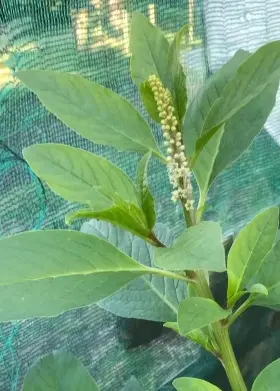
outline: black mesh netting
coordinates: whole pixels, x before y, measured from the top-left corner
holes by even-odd
[[[127,98],[145,115],[136,88],[129,77],[129,56],[128,37],[131,13],[135,10],[143,12],[171,39],[179,28],[189,21],[191,25],[189,39],[181,53],[181,61],[188,70],[189,91],[191,97],[208,75],[219,67],[240,47],[251,50],[268,40],[280,38],[277,18],[272,16],[280,12],[280,5],[275,1],[236,2],[212,0],[48,0],[0,0],[0,104],[1,110],[0,135],[0,237],[31,229],[63,227],[65,213],[76,207],[56,196],[36,178],[22,158],[21,149],[36,142],[60,142],[84,148],[107,157],[133,177],[138,156],[95,145],[79,137],[44,109],[35,96],[13,78],[13,72],[22,69],[50,69],[78,73],[110,88]],[[128,341],[136,335],[148,333],[150,326],[136,327],[131,323],[126,325],[118,318],[94,305],[83,309],[71,311],[52,319],[38,319],[0,325],[0,391],[20,390],[23,378],[29,366],[40,356],[56,349],[70,350],[82,360],[103,390],[120,390],[127,379],[134,375],[146,390],[169,389],[168,382],[179,374],[210,376],[217,364],[193,344],[166,332],[151,342],[128,348]],[[279,118],[277,108],[267,126],[268,132],[263,131],[244,156],[218,179],[211,192],[208,213],[208,217],[222,222],[225,234],[237,230],[260,209],[278,201],[280,185],[280,163],[277,139]],[[168,179],[160,164],[154,161],[150,171],[150,180],[157,202],[158,219],[178,231],[180,227],[180,212],[170,201]],[[157,140],[161,142],[160,130],[152,124]],[[262,342],[259,338],[255,338],[249,349]],[[250,326],[243,334],[242,341],[250,335]],[[266,22],[270,16],[273,23]]]

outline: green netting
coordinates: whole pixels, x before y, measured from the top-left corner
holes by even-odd
[[[138,93],[129,76],[129,56],[128,37],[131,12],[137,10],[144,13],[172,39],[175,32],[188,21],[192,24],[188,41],[181,53],[181,61],[188,70],[188,84],[191,97],[209,74],[223,64],[231,53],[223,47],[231,47],[230,34],[239,35],[238,27],[227,35],[228,41],[223,43],[225,27],[221,23],[229,5],[229,1],[174,0],[5,0],[0,5],[0,104],[1,110],[0,133],[0,237],[31,229],[64,227],[64,215],[77,206],[58,198],[35,177],[21,157],[22,148],[37,142],[60,142],[84,148],[107,157],[133,177],[139,157],[133,154],[122,154],[112,149],[93,144],[79,137],[46,111],[34,96],[14,80],[11,70],[30,69],[49,69],[79,73],[84,76],[114,90],[125,97],[145,115]],[[0,325],[0,391],[20,390],[23,378],[30,364],[42,355],[57,349],[70,350],[83,361],[104,391],[120,390],[127,379],[134,375],[146,390],[171,389],[167,385],[177,374],[208,376],[215,366],[214,362],[195,345],[167,333],[145,345],[127,349],[127,340],[131,338],[129,329],[124,336],[122,324],[119,319],[95,306],[68,312],[52,319],[38,319]],[[225,233],[236,231],[262,207],[279,202],[280,170],[278,146],[267,132],[262,133],[242,158],[230,168],[218,179],[211,192],[211,206],[208,210],[208,217],[222,221]],[[157,202],[158,219],[173,228],[180,231],[180,209],[173,206],[169,198],[169,188],[166,172],[158,162],[154,162],[150,170],[150,180]],[[160,130],[151,122],[157,141],[162,142]],[[235,18],[246,17],[244,8]]]

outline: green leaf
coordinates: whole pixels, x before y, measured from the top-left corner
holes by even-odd
[[[213,352],[213,347],[208,336],[201,330],[197,329],[192,331],[185,335],[184,336],[196,343],[200,344],[202,346],[208,351]],[[179,327],[177,322],[168,322],[163,325],[163,326],[172,330],[178,334],[180,334],[180,332]]]
[[[221,95],[223,90],[228,83],[234,76],[239,66],[249,57],[249,53],[242,50],[239,50],[228,62],[209,79],[196,96],[188,108],[185,119],[183,137],[187,152],[189,156],[193,154],[195,150],[196,143],[203,131],[205,121],[214,104],[219,98]]]
[[[139,205],[139,198],[135,186],[125,173],[113,164],[100,156],[94,155],[86,151],[76,148],[61,144],[38,144],[26,148],[23,152],[24,157],[33,170],[42,180],[46,181],[50,188],[55,192],[67,200],[87,204],[96,209],[104,209],[110,206],[115,202],[115,198],[119,197],[128,202]]]
[[[191,298],[187,298],[180,303],[178,310],[178,322],[179,330],[181,335],[186,335],[192,331],[206,326],[210,324],[226,318],[231,314],[231,310],[225,310],[218,305],[215,301],[209,299],[198,297],[193,297]]]
[[[199,329],[197,329],[190,332],[186,335],[186,337],[202,346],[206,350],[212,352],[213,352],[214,349],[211,343],[209,336]]]
[[[268,291],[266,287],[264,285],[257,283],[258,284],[253,284],[252,286],[248,288],[248,292],[252,294],[257,295],[268,296]]]
[[[240,291],[249,286],[252,279],[260,267],[266,255],[272,247],[276,237],[278,227],[279,211],[278,207],[272,207],[259,214],[244,228],[241,231],[235,240],[228,255],[227,269],[228,275],[228,291],[227,295],[229,299]],[[256,282],[261,283],[263,282],[257,280]],[[267,286],[265,283],[263,285]]]
[[[167,322],[163,324],[164,327],[170,329],[178,334],[180,334],[179,327],[177,322]]]
[[[66,310],[85,306],[98,301],[115,292],[120,288],[137,277],[150,272],[148,268],[140,264],[120,251],[114,246],[106,241],[96,237],[75,231],[55,230],[51,231],[41,231],[27,232],[0,240],[0,267],[2,271],[0,277],[0,294],[1,298],[0,311],[0,321],[24,319],[36,316],[55,316]]]
[[[222,126],[213,136],[206,144],[199,154],[194,164],[193,169],[194,174],[199,188],[200,194],[198,209],[197,213],[201,216],[203,214],[205,202],[207,197],[208,190],[210,186],[210,179],[214,164],[216,158],[219,153],[219,148],[221,140],[223,136],[224,130],[224,126]]]
[[[186,378],[179,378],[174,380],[172,384],[174,384],[173,385],[177,391],[221,391],[219,388],[213,385],[212,384],[200,379],[192,378],[184,377]]]
[[[133,376],[129,379],[129,380],[125,385],[125,387],[121,390],[124,391],[143,391],[143,389],[140,385],[137,379]]]
[[[225,122],[256,97],[261,94],[266,87],[273,82],[279,80],[280,72],[280,41],[274,41],[263,46],[253,54],[239,67],[237,72],[230,82],[226,85],[221,94],[219,99],[215,103],[211,109],[204,124],[203,131],[207,131],[220,125]]]
[[[222,242],[222,232],[219,224],[212,222],[204,221],[197,225],[186,229],[182,233],[171,248],[155,248],[155,263],[158,267],[169,270],[207,270],[220,272],[225,270],[225,254]]]
[[[16,75],[29,89],[35,93],[46,108],[68,126],[82,136],[96,143],[112,146],[120,150],[133,151],[144,153],[150,150],[156,155],[162,159],[164,159],[159,150],[149,127],[145,120],[141,116],[133,106],[120,96],[114,92],[106,88],[77,75],[62,73],[51,71],[28,70],[16,73]]]
[[[277,89],[278,91],[278,81],[269,86],[258,96],[231,118],[219,130],[215,130],[214,135],[208,140],[207,136],[198,149],[193,169],[200,191],[200,200],[199,205],[204,205],[208,191],[211,185],[216,178],[224,169],[235,161],[250,145],[253,140],[262,129],[269,115],[275,104]],[[205,140],[205,146],[202,145]],[[199,142],[201,144],[202,137]]]
[[[134,82],[140,90],[141,97],[146,108],[152,119],[159,123],[160,120],[152,93],[146,82],[149,76],[156,75],[161,81],[166,88],[168,88],[172,95],[174,105],[179,119],[182,120],[185,114],[187,101],[186,78],[182,67],[179,61],[180,44],[182,37],[186,30],[187,26],[184,26],[176,35],[170,46],[162,31],[152,25],[148,19],[140,13],[134,12],[132,18],[130,40],[130,49],[132,54],[131,61],[131,75]]]
[[[279,390],[280,378],[280,359],[277,360],[273,362],[265,368],[263,370],[257,377],[254,382],[252,387],[252,391],[277,391]]]
[[[137,318],[163,322],[170,321],[175,321],[177,318],[177,309],[180,301],[187,297],[187,287],[185,283],[168,278],[164,278],[153,275],[148,275],[136,279],[122,288],[113,295],[103,300],[98,303],[101,307],[119,316],[130,318]],[[93,220],[83,225],[83,232],[87,232],[107,240],[118,247],[122,251],[146,266],[154,266],[153,261],[153,248],[138,238],[107,223]],[[156,232],[159,239],[166,244],[170,244],[171,238],[170,230],[161,224],[156,225]]]
[[[186,76],[183,69],[182,65],[180,63],[180,57],[179,59],[180,51],[180,46],[182,38],[188,30],[188,25],[184,25],[175,36],[173,41],[170,46],[168,54],[168,74],[171,78],[171,81],[167,84],[172,86],[171,90],[173,98],[173,102],[176,109],[176,112],[180,121],[184,118],[186,112],[187,100]]]
[[[253,304],[256,305],[264,306],[278,310],[279,310],[280,306],[280,261],[279,263],[280,255],[280,241],[278,241],[267,254],[262,263],[254,278],[254,281],[265,286],[267,288],[268,294],[266,297],[262,296],[257,299]]]
[[[184,137],[188,155],[195,153],[193,157],[193,170],[197,179],[200,190],[201,198],[200,203],[201,207],[205,201],[209,187],[220,173],[224,169],[236,160],[250,145],[253,140],[263,127],[267,118],[275,104],[276,93],[278,86],[278,81],[274,81],[273,83],[266,86],[263,91],[242,107],[226,121],[223,133],[219,128],[219,124],[208,131],[203,133],[204,126],[208,115],[214,106],[219,100],[224,92],[225,88],[229,83],[238,73],[237,69],[249,56],[248,52],[238,51],[233,58],[211,77],[204,88],[200,91],[191,104],[188,109],[184,125]]]
[[[118,200],[117,203],[108,209],[104,210],[96,211],[88,209],[80,210],[67,213],[65,220],[66,224],[71,224],[74,220],[79,219],[98,219],[109,222],[126,230],[142,238],[151,240],[149,238],[151,231],[147,224],[146,218],[143,211],[134,205]]]
[[[244,151],[246,151],[251,144],[253,140],[259,133],[263,127],[276,102],[276,96],[279,85],[278,80],[265,88],[262,93],[251,101],[226,122],[225,127],[213,168],[211,173],[210,184],[212,184],[216,177],[226,168],[240,157]]]
[[[136,183],[138,187],[140,194],[142,209],[147,219],[148,227],[152,230],[156,222],[155,203],[152,195],[149,189],[148,184],[148,166],[151,156],[150,152],[143,156],[143,157],[139,163],[137,171],[137,178]]]
[[[140,84],[140,93],[142,101],[147,111],[150,116],[155,122],[160,123],[161,121],[161,117],[160,119],[159,114],[156,101],[155,102],[154,94],[148,82],[146,81]]]
[[[70,353],[55,352],[43,357],[32,366],[25,378],[22,391],[82,391],[80,390],[89,391],[99,391],[99,388],[81,362],[74,356]]]
[[[156,75],[167,88],[167,73],[169,44],[162,31],[152,25],[148,19],[142,13],[134,12],[132,16],[130,38],[130,48],[132,56],[131,59],[131,76],[134,82],[139,88],[141,84],[147,80],[150,75]]]

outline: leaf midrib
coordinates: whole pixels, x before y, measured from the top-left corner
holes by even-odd
[[[166,296],[162,295],[159,291],[159,290],[155,288],[153,284],[144,277],[140,277],[145,281],[145,284],[149,286],[152,291],[170,308],[176,315],[177,313],[177,309],[167,298],[166,300]],[[164,282],[165,285],[165,280],[163,276]]]
[[[143,266],[139,268],[126,268],[115,270],[117,269],[106,269],[83,272],[75,273],[68,273],[56,275],[51,275],[43,277],[37,278],[28,278],[24,280],[14,281],[10,283],[0,283],[0,287],[3,286],[11,286],[17,284],[40,281],[51,279],[64,278],[76,276],[84,276],[100,274],[105,273],[103,274],[110,273],[119,273],[128,272],[134,274],[134,273],[139,274],[137,273],[146,274],[150,274],[150,270],[146,270],[145,266]]]

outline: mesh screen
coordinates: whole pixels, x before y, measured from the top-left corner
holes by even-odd
[[[22,158],[21,152],[24,147],[39,142],[60,142],[83,148],[105,156],[134,177],[138,156],[134,154],[122,154],[112,149],[91,143],[81,138],[62,124],[42,107],[35,96],[30,93],[13,78],[11,71],[25,69],[49,69],[78,73],[115,91],[125,97],[145,115],[138,93],[129,76],[129,55],[128,38],[131,12],[135,10],[143,12],[171,39],[179,28],[187,22],[191,23],[189,38],[181,53],[181,61],[188,70],[188,86],[192,97],[206,77],[222,65],[237,48],[253,49],[268,40],[279,38],[277,19],[273,16],[280,8],[275,1],[259,2],[255,0],[251,6],[250,1],[208,0],[41,0],[5,0],[0,3],[0,104],[1,110],[0,133],[0,237],[31,229],[64,227],[64,214],[77,207],[56,196],[34,176]],[[19,390],[28,367],[40,356],[56,349],[70,350],[82,360],[103,390],[120,390],[127,379],[134,374],[146,391],[159,389],[180,373],[205,375],[213,369],[214,362],[196,346],[167,333],[147,345],[128,349],[120,325],[120,320],[94,305],[87,308],[71,311],[52,319],[38,319],[0,325],[0,389],[4,391]],[[242,158],[224,173],[217,181],[211,190],[208,217],[222,222],[225,233],[236,231],[262,207],[278,202],[280,179],[277,138],[279,116],[276,108],[267,125],[268,132],[262,132]],[[150,172],[150,180],[157,203],[157,218],[179,232],[181,227],[180,210],[175,208],[169,198],[169,187],[166,173],[158,162],[153,162]],[[160,130],[151,123],[157,141],[162,142]],[[272,3],[261,13],[257,11],[258,4]]]
[[[204,78],[202,7],[200,0],[189,6],[184,0],[170,1],[76,0],[57,1],[47,0],[39,2],[35,0],[10,0],[1,5],[0,11],[1,25],[1,57],[0,82],[1,86],[0,163],[1,182],[0,187],[0,235],[4,236],[30,229],[63,227],[66,212],[76,207],[56,196],[37,180],[21,157],[21,152],[24,147],[37,142],[60,142],[84,148],[105,156],[121,167],[131,176],[135,176],[135,167],[139,157],[133,154],[121,154],[112,149],[93,144],[81,138],[62,124],[42,107],[36,98],[12,77],[12,71],[23,69],[50,69],[78,73],[105,86],[114,90],[128,99],[145,115],[139,99],[138,93],[129,76],[129,55],[128,38],[131,12],[137,10],[144,13],[163,30],[170,40],[176,31],[190,18],[195,27],[192,31],[191,42],[182,54],[182,62],[187,63],[191,49],[196,48],[191,56],[192,70],[189,77],[191,89],[195,90]],[[52,319],[39,319],[0,326],[0,390],[20,390],[23,377],[31,363],[42,355],[57,349],[69,350],[76,354],[90,370],[103,390],[120,390],[127,379],[134,375],[147,390],[158,389],[187,366],[191,366],[200,354],[198,348],[187,341],[183,347],[182,341],[167,334],[147,345],[127,350],[126,336],[121,335],[123,328],[117,318],[94,305],[84,309],[72,311]],[[150,174],[157,201],[159,219],[179,228],[177,217],[180,213],[178,208],[176,215],[168,196],[169,189],[166,175],[159,163],[154,162]],[[161,138],[159,129],[151,124],[159,143]],[[180,352],[174,363],[173,357],[176,347]]]

